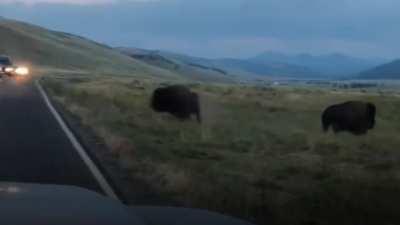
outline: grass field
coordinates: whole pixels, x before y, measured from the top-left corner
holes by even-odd
[[[151,80],[136,80],[132,78],[116,78],[100,77],[96,79],[84,77],[62,78],[47,78],[42,81],[51,95],[71,113],[79,117],[82,123],[92,128],[97,135],[103,138],[117,163],[128,174],[127,179],[140,178],[147,181],[158,193],[184,206],[204,208],[247,219],[258,224],[323,225],[339,225],[400,224],[400,118],[400,98],[391,94],[331,91],[322,89],[257,87],[224,85],[190,84],[191,88],[200,94],[204,123],[200,125],[194,121],[181,122],[166,114],[153,113],[149,106],[150,93],[159,85]],[[344,133],[337,135],[321,133],[320,112],[330,104],[338,103],[347,100],[366,100],[375,103],[378,109],[376,128],[366,136],[354,136]]]

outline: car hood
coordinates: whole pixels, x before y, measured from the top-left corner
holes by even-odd
[[[89,225],[144,225],[145,223],[124,205],[117,201],[103,196],[94,192],[81,188],[69,186],[13,183],[0,183],[0,217],[3,224],[28,225],[35,224],[48,225],[46,224],[69,225],[73,224],[78,225],[82,224]]]
[[[89,190],[73,186],[18,183],[4,183],[0,182],[0,216],[2,224],[25,225],[39,224],[44,225],[129,225],[241,225],[253,225],[244,221],[204,210],[170,207],[144,206],[127,206],[118,201]]]

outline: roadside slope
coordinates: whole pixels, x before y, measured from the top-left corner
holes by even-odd
[[[115,49],[132,58],[143,62],[150,65],[163,69],[167,70],[173,73],[179,74],[183,77],[189,79],[207,82],[230,82],[234,81],[238,77],[233,74],[226,71],[213,66],[201,64],[189,61],[179,60],[178,58],[170,57],[167,55],[163,55],[160,51],[154,50],[148,50],[136,48],[128,48],[120,47]]]
[[[5,54],[11,56],[16,61],[31,64],[36,66],[56,68],[84,71],[129,75],[139,73],[143,75],[172,78],[178,76],[165,70],[151,66],[119,53],[106,45],[100,44],[85,38],[71,34],[49,30],[35,25],[8,19],[0,18],[0,34],[1,38],[0,45],[0,54]]]

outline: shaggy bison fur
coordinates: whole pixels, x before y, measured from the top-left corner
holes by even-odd
[[[161,87],[156,89],[153,93],[151,104],[152,109],[157,112],[167,112],[178,118],[182,120],[190,119],[192,114],[196,115],[197,120],[200,124],[201,120],[199,100],[197,93],[191,92],[187,87],[180,85],[172,85],[174,86]]]
[[[343,131],[347,131],[352,133],[356,135],[366,134],[369,129],[373,129],[375,125],[375,120],[376,108],[374,104],[366,102],[356,101],[350,101],[344,103],[330,106],[323,112],[322,117],[322,123],[323,129],[326,133],[331,125],[335,133]]]

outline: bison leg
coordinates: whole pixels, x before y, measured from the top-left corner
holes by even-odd
[[[196,116],[198,123],[201,123],[202,121],[201,115],[199,111],[197,113],[196,111]]]
[[[358,135],[365,135],[367,133],[368,129],[368,122],[366,121],[360,121],[357,123],[353,124],[353,126],[351,128],[353,134]]]
[[[341,131],[341,129],[339,125],[335,123],[333,125],[332,123],[332,128],[335,134]]]
[[[185,136],[185,132],[181,129],[180,132],[180,138],[183,143],[186,139]]]
[[[328,123],[324,123],[323,121],[323,126],[322,127],[324,132],[328,132],[330,124]]]
[[[363,135],[367,134],[368,130],[366,129],[357,129],[359,130],[354,130],[352,133],[355,135]]]

